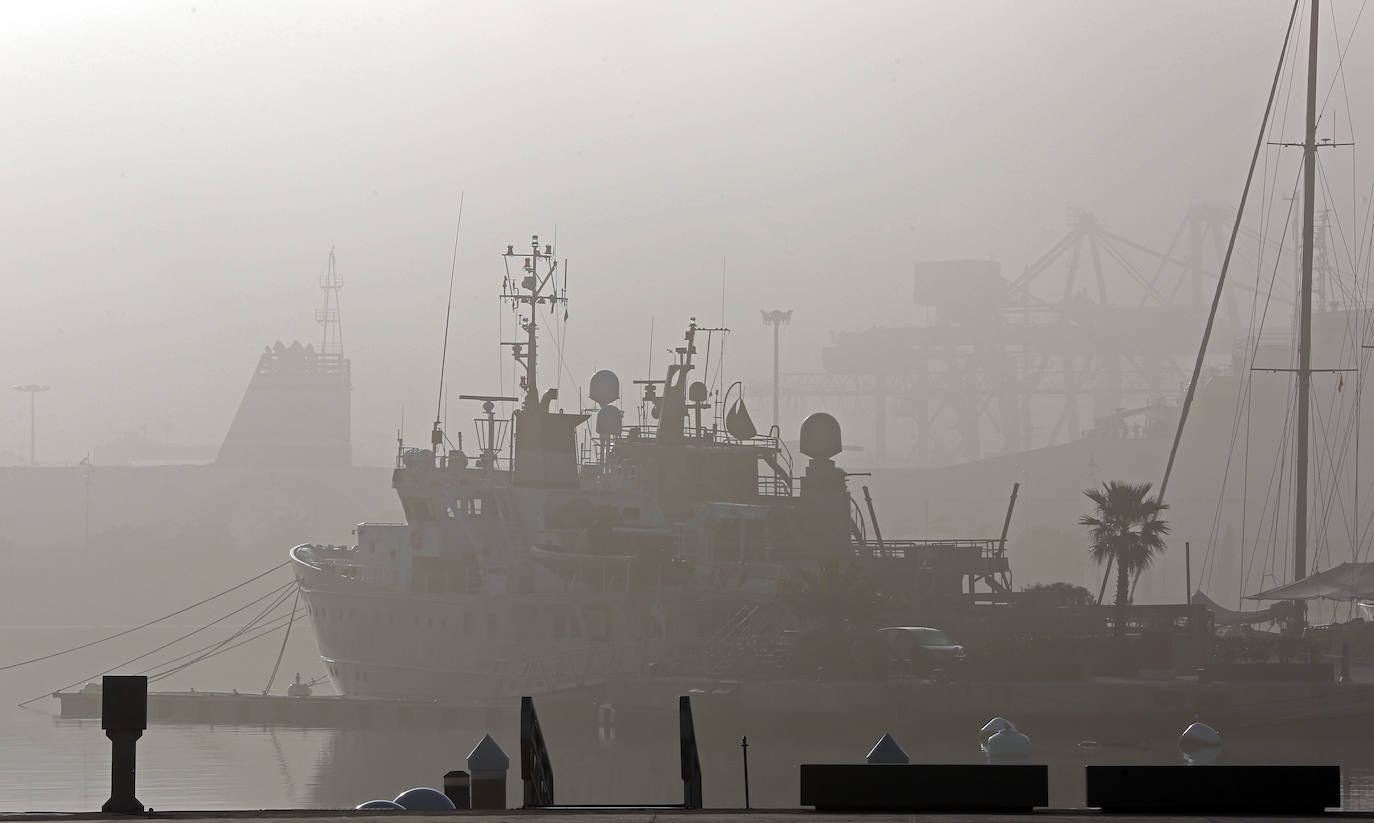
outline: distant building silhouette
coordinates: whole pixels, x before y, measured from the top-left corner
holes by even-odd
[[[263,352],[216,459],[217,464],[259,467],[310,467],[347,466],[351,464],[351,362],[339,353],[318,353],[313,346],[294,342],[288,347],[279,341]]]

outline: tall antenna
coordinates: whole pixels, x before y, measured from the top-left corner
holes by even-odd
[[[557,277],[559,267],[552,244],[540,244],[538,235],[532,235],[529,253],[516,252],[513,245],[508,245],[502,256],[506,261],[508,273],[511,260],[524,258],[519,273],[514,279],[508,275],[503,285],[502,300],[508,300],[519,312],[522,306],[527,307],[528,315],[521,314],[518,321],[527,336],[523,342],[508,341],[501,344],[511,347],[514,360],[523,368],[525,373],[520,382],[524,411],[537,411],[542,409],[542,402],[538,387],[538,312],[541,305],[548,304],[552,313],[558,304],[566,305],[567,295],[559,293]],[[557,396],[557,390],[552,390],[547,400]]]
[[[449,284],[441,359],[441,369],[436,407],[435,421],[432,431],[432,437],[436,451],[442,442],[441,416],[444,398],[444,388],[446,368],[446,361],[451,315],[452,296],[456,272],[456,262],[465,195],[465,191],[460,194],[460,205],[454,241]]]
[[[316,320],[322,327],[322,341],[319,353],[341,357],[343,350],[339,293],[343,286],[341,278],[336,271],[334,246],[330,249],[326,270],[319,279],[319,285],[323,293],[323,305],[316,313]]]

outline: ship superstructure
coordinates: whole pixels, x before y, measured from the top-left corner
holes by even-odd
[[[809,460],[799,478],[777,428],[759,434],[741,398],[713,398],[705,382],[693,379],[698,337],[727,331],[690,324],[663,378],[638,381],[646,423],[625,427],[618,376],[598,371],[589,386],[596,413],[559,411],[557,389],[540,392],[538,311],[566,302],[552,249],[535,236],[527,253],[507,247],[504,258],[520,262],[500,295],[519,311],[524,340],[504,343],[523,372],[518,396],[462,395],[481,406],[475,460],[435,422],[429,448],[399,448],[392,483],[405,512],[406,523],[361,523],[353,546],[300,545],[290,551],[327,670],[341,694],[474,700],[575,686],[663,670],[707,673],[740,616],[775,611],[781,582],[793,571],[831,557],[889,563],[913,585],[960,591],[980,581],[1004,590],[1010,583],[1004,541],[883,542],[848,492],[846,473],[831,459],[841,451],[840,425],[827,414],[814,414],[801,428],[801,450]],[[508,418],[497,410],[516,405]]]

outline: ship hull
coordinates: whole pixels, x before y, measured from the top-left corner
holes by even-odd
[[[345,696],[483,702],[515,696],[590,689],[612,681],[643,677],[681,665],[704,653],[704,645],[667,638],[668,624],[683,627],[682,637],[701,637],[691,626],[720,624],[719,614],[737,605],[723,599],[674,605],[660,592],[629,592],[610,599],[603,593],[555,592],[512,594],[503,592],[427,595],[360,579],[354,569],[311,564],[294,552],[295,571],[321,656],[336,691]]]

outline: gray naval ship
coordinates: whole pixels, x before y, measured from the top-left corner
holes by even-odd
[[[788,582],[832,559],[882,561],[885,583],[909,591],[1009,591],[1005,536],[995,540],[886,541],[877,533],[871,500],[862,508],[849,493],[847,473],[832,460],[842,450],[840,426],[828,413],[813,414],[801,425],[800,450],[808,459],[799,477],[779,430],[758,433],[735,383],[721,396],[695,377],[699,340],[725,331],[691,323],[662,380],[639,380],[641,425],[625,426],[617,375],[600,370],[589,383],[595,412],[557,410],[557,390],[539,391],[539,314],[566,302],[552,250],[535,236],[527,253],[507,247],[504,257],[521,271],[507,278],[501,296],[520,311],[525,340],[506,344],[523,373],[519,397],[463,395],[481,406],[474,460],[435,421],[429,448],[399,448],[392,480],[406,523],[360,523],[354,546],[300,544],[289,551],[326,669],[341,695],[477,701],[593,686],[648,676],[707,676],[724,673],[744,634],[756,637],[766,622],[774,640],[783,632],[777,605]],[[497,412],[502,404],[519,404],[507,419]]]

